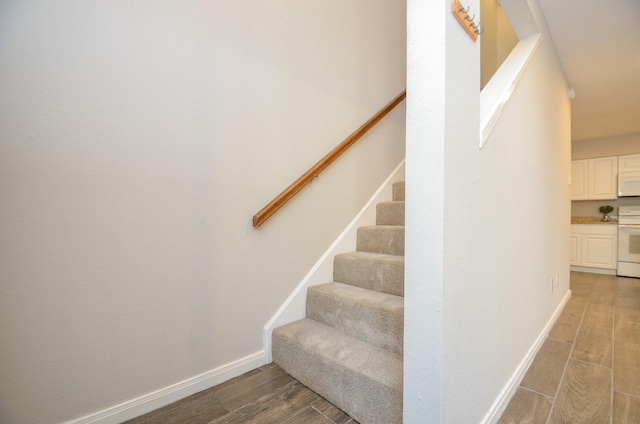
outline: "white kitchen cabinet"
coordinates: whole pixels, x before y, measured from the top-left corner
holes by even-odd
[[[606,235],[582,234],[582,243],[581,262],[582,266],[597,268],[617,269],[617,235]]]
[[[588,186],[589,188],[588,174],[589,168],[587,159],[581,160],[572,161],[571,166],[571,200],[588,200]]]
[[[617,175],[618,171],[617,167],[618,159],[616,155],[612,157],[608,157],[589,159],[589,199],[617,199]]]
[[[640,154],[634,154],[632,155],[623,155],[618,157],[618,172],[625,172],[640,171]]]
[[[571,250],[570,257],[570,265],[581,267],[611,270],[615,270],[617,266],[617,225],[613,224],[577,224],[571,226],[570,246]]]
[[[581,255],[581,245],[582,247],[581,238],[581,234],[574,234],[573,232],[570,236],[570,265],[580,265]]]
[[[594,200],[617,199],[617,188],[618,156],[607,157],[588,159],[572,161],[571,178],[571,182],[572,200]]]

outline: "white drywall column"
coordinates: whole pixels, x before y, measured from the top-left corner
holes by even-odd
[[[444,158],[445,54],[445,2],[428,2],[409,0],[407,4],[407,47],[408,51],[407,84],[406,192],[407,206],[406,210],[405,335],[404,382],[404,423],[442,422],[442,315]]]
[[[429,2],[409,0],[407,4],[408,28],[406,179],[406,189],[405,310],[404,423],[444,423],[446,357],[442,353],[446,351],[445,277],[446,197],[445,177],[447,173],[446,154],[449,145],[473,143],[478,134],[479,74],[479,48],[459,25],[450,11],[450,2]],[[467,3],[473,10],[479,10],[478,1]]]
[[[568,87],[536,0],[502,2],[520,38],[542,33],[542,41],[524,69],[481,151],[476,145],[480,128],[479,47],[464,32],[449,11],[450,2],[423,2],[408,0],[408,75],[406,187],[405,312],[405,362],[404,423],[495,423],[516,385],[524,364],[550,324],[569,288],[568,256],[569,194],[566,178],[570,170],[570,106],[566,93]],[[555,220],[539,220],[539,205],[554,205]],[[548,282],[557,272],[561,283],[549,294]],[[478,2],[465,0],[464,6],[478,11]],[[462,407],[459,399],[467,399]]]

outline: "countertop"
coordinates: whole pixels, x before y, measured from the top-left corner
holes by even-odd
[[[601,222],[601,216],[571,216],[571,224],[592,224],[613,225],[617,225],[618,223],[617,219],[613,219],[608,222]]]

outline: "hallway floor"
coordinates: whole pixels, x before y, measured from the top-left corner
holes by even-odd
[[[266,424],[358,424],[355,420],[320,396],[304,386],[287,374],[277,364],[270,364],[246,373],[228,381],[126,422],[128,424],[238,424],[243,423]]]
[[[513,423],[524,424],[589,423],[600,424],[640,423],[640,279],[576,272],[572,272],[570,285],[572,296],[526,374],[518,389],[501,418],[500,424]]]
[[[572,296],[533,362],[500,420],[500,424],[519,424],[640,423],[640,279],[572,272],[571,283]],[[275,423],[358,424],[345,413],[289,376],[277,365],[271,363],[229,381],[127,422],[127,424],[147,424]]]

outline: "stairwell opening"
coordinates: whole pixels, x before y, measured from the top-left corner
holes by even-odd
[[[480,37],[481,63],[481,73],[480,88],[483,89],[519,41],[518,37],[515,32],[509,20],[507,15],[498,0],[481,0],[481,27],[484,31]]]

